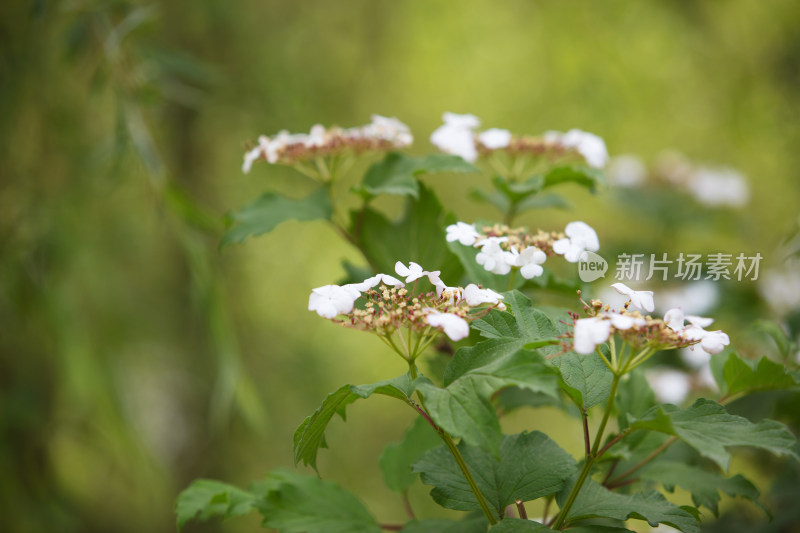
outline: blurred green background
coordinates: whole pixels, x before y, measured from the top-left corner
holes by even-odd
[[[603,136],[612,155],[631,151],[650,161],[665,148],[678,149],[695,161],[736,167],[750,178],[751,204],[725,218],[723,240],[692,219],[676,235],[607,192],[596,196],[573,190],[574,212],[541,211],[519,221],[552,230],[577,217],[595,226],[604,246],[636,241],[649,251],[650,234],[677,251],[710,248],[762,252],[765,268],[781,266],[776,248],[796,223],[800,190],[800,6],[795,0],[714,2],[671,1],[374,1],[39,1],[6,0],[0,4],[0,496],[2,530],[18,532],[174,531],[173,499],[193,478],[210,476],[243,486],[275,467],[290,467],[292,431],[326,394],[344,382],[367,383],[405,371],[377,339],[333,326],[306,310],[309,288],[335,282],[343,275],[342,258],[360,263],[359,255],[322,223],[285,223],[270,235],[219,251],[224,215],[267,189],[299,197],[312,186],[290,171],[258,164],[248,176],[240,172],[244,143],[279,130],[306,131],[315,123],[351,126],[367,123],[372,112],[397,117],[409,125],[417,138],[412,153],[431,152],[428,137],[444,111],[476,113],[485,125],[530,134],[577,127]],[[333,450],[321,452],[320,472],[358,494],[382,522],[402,520],[402,505],[382,484],[376,460],[384,444],[402,434],[412,415],[388,399],[353,405],[347,424],[333,423],[327,435]],[[446,175],[425,179],[462,221],[497,216],[490,208],[470,202],[468,191],[487,177]],[[520,426],[550,430],[567,450],[579,451],[582,435],[553,429],[545,411],[532,411]],[[228,524],[190,525],[192,531],[247,531],[258,526],[254,517]],[[419,485],[411,499],[424,509],[427,489]],[[385,206],[398,213],[398,201]]]

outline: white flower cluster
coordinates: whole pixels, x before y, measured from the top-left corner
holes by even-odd
[[[751,196],[747,178],[735,169],[723,167],[712,167],[693,164],[683,153],[675,151],[664,151],[656,160],[651,173],[645,164],[639,157],[629,154],[617,156],[611,160],[608,170],[609,183],[625,187],[635,187],[643,185],[651,178],[683,191],[690,195],[698,202],[709,207],[741,207],[747,205]]]
[[[475,319],[477,315],[468,314],[471,308],[486,304],[504,310],[503,296],[489,289],[483,289],[471,283],[465,288],[447,286],[439,277],[440,271],[426,271],[419,264],[411,262],[407,265],[398,261],[395,266],[396,274],[405,278],[405,282],[386,274],[378,274],[359,283],[342,285],[327,285],[313,289],[309,298],[308,309],[325,318],[332,319],[348,314],[348,320],[341,321],[343,325],[376,332],[381,335],[390,335],[397,329],[408,328],[420,333],[429,327],[440,329],[454,341],[464,339],[469,333],[468,320]],[[413,283],[425,277],[436,288],[435,293],[410,295],[405,287],[406,283]],[[356,300],[365,297],[366,309],[354,309]],[[382,290],[373,290],[380,285]]]
[[[605,143],[602,138],[594,134],[577,129],[572,129],[565,133],[554,131],[549,131],[544,134],[544,139],[549,142],[559,144],[562,146],[575,149],[586,159],[587,164],[596,168],[602,168],[608,163],[609,155]]]
[[[481,250],[476,256],[476,261],[488,271],[500,275],[506,275],[515,267],[520,269],[521,274],[526,280],[541,276],[544,272],[543,266],[550,250],[552,254],[563,255],[568,262],[574,263],[579,261],[584,252],[589,251],[596,252],[599,248],[599,240],[596,232],[586,223],[579,221],[567,223],[563,238],[553,239],[551,235],[541,233],[535,236],[528,236],[509,228],[499,228],[498,231],[506,231],[511,236],[497,235],[485,235],[478,232],[474,225],[461,222],[448,226],[446,238],[448,242],[458,242],[464,246],[477,246]]]
[[[412,144],[413,137],[407,125],[395,118],[372,115],[372,123],[363,126],[346,129],[336,127],[328,128],[318,124],[313,126],[308,134],[301,133],[293,134],[284,130],[271,137],[260,136],[256,147],[245,153],[242,169],[247,174],[255,161],[262,159],[271,164],[285,163],[289,164],[312,156],[338,154],[350,149],[357,152],[371,150],[384,150],[404,148]]]
[[[430,141],[443,152],[460,156],[468,162],[476,161],[480,153],[506,149],[521,152],[546,152],[555,149],[575,151],[585,159],[588,165],[597,168],[603,168],[608,160],[608,153],[604,141],[599,136],[576,129],[563,133],[552,131],[546,133],[540,138],[527,138],[515,139],[509,130],[493,128],[477,133],[481,121],[473,114],[458,114],[446,112],[442,116],[444,123],[431,134]]]
[[[608,309],[600,310],[602,303],[598,307],[597,315],[587,318],[576,320],[574,330],[574,350],[580,354],[590,354],[601,344],[607,341],[613,333],[618,332],[637,344],[649,344],[658,349],[676,348],[698,344],[706,352],[712,354],[720,353],[730,342],[728,335],[721,331],[708,331],[704,329],[712,323],[713,319],[689,315],[684,317],[683,311],[677,308],[668,310],[663,320],[641,315],[638,311],[653,312],[655,308],[652,291],[636,291],[621,283],[617,283],[611,286],[620,293],[626,295],[629,301],[620,312]],[[632,307],[634,312],[628,310]]]

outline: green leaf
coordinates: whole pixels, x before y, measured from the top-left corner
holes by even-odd
[[[640,417],[651,408],[656,405],[654,393],[642,372],[632,372],[625,375],[620,381],[615,402],[619,414],[618,419],[620,429],[624,429],[628,427],[629,423],[628,416]]]
[[[676,436],[698,451],[702,455],[716,462],[722,469],[727,470],[730,460],[730,455],[726,449],[732,446],[750,446],[760,448],[781,456],[787,455],[798,458],[794,449],[796,439],[789,429],[779,422],[767,419],[755,424],[742,417],[729,414],[722,405],[708,399],[698,399],[692,406],[684,410],[672,405],[660,405],[651,410],[640,419],[632,422],[630,427],[664,433]]]
[[[752,326],[755,330],[765,334],[775,343],[782,358],[787,359],[796,351],[796,347],[793,341],[778,324],[772,321],[764,320],[757,320]]]
[[[420,183],[419,199],[408,198],[404,216],[398,221],[390,221],[381,213],[369,207],[360,212],[353,213],[353,227],[351,231],[356,237],[359,246],[372,266],[379,271],[389,273],[394,271],[394,266],[397,261],[407,262],[412,261],[419,263],[427,270],[441,270],[443,279],[459,279],[463,271],[457,258],[448,250],[445,229],[447,216],[440,203],[432,191]]]
[[[571,209],[571,204],[560,195],[554,194],[547,194],[545,195],[539,195],[531,196],[521,201],[516,207],[516,213],[518,214],[528,210],[535,209],[555,208],[558,209]]]
[[[788,372],[785,366],[764,357],[756,361],[745,360],[735,353],[730,353],[723,367],[722,375],[726,386],[725,391],[727,396],[741,395],[770,390],[779,390],[797,387],[800,383],[795,376]]]
[[[486,533],[488,524],[485,517],[481,514],[474,516],[469,516],[461,521],[442,519],[413,520],[407,523],[401,531],[401,533]]]
[[[477,346],[488,349],[485,354],[472,350],[475,357],[458,377],[442,389],[429,382],[419,382],[416,387],[425,397],[427,410],[435,422],[452,436],[461,438],[470,445],[477,446],[490,453],[498,453],[501,437],[499,422],[494,408],[489,399],[500,389],[513,386],[558,397],[558,379],[556,370],[545,363],[538,352],[518,349],[512,352],[501,352],[488,345],[493,341],[488,341]],[[460,352],[467,349],[463,348],[457,352],[452,365]]]
[[[252,493],[218,481],[201,479],[195,481],[178,496],[176,505],[177,525],[180,531],[189,520],[196,518],[204,521],[214,517],[220,517],[226,519],[230,517],[245,515],[255,507],[256,495]]]
[[[498,515],[502,515],[506,506],[518,500],[527,501],[557,493],[575,473],[576,465],[574,459],[543,433],[537,431],[502,437],[499,458],[478,448],[459,443],[458,447],[481,492]],[[422,482],[435,487],[430,494],[436,502],[447,508],[466,511],[481,509],[452,455],[446,447],[441,447],[426,453],[414,466],[414,470],[420,473]]]
[[[613,374],[602,360],[598,354],[594,353],[584,356],[579,355],[573,352],[569,352],[553,360],[553,364],[560,370],[562,381],[562,388],[573,400],[579,408],[588,409],[606,400],[609,396],[613,378]]]
[[[567,523],[571,524],[580,520],[602,517],[624,521],[631,518],[647,521],[650,526],[655,527],[660,523],[676,528],[686,533],[699,533],[700,529],[694,516],[688,512],[665,499],[663,495],[653,490],[628,495],[612,492],[592,480],[588,480],[584,485],[568,514]],[[558,497],[559,506],[563,504],[567,497],[568,490],[563,490]]]
[[[301,461],[306,465],[311,465],[316,471],[316,458],[319,447],[324,447],[324,432],[330,420],[336,412],[345,418],[345,407],[358,399],[364,399],[374,394],[380,394],[400,399],[406,401],[413,391],[411,377],[407,374],[389,380],[363,386],[345,385],[328,395],[320,407],[299,426],[294,435],[294,454],[295,466]]]
[[[380,457],[379,462],[385,483],[389,489],[398,492],[405,492],[417,478],[416,474],[412,472],[412,465],[427,451],[441,444],[441,439],[426,420],[421,417],[417,417],[413,424],[405,434],[400,442],[391,443],[387,445]]]
[[[357,498],[334,483],[324,481],[314,476],[305,476],[292,472],[280,472],[271,474],[274,486],[257,505],[263,517],[263,526],[278,529],[285,533],[380,533],[381,529],[369,512]]]
[[[506,518],[490,529],[490,533],[547,533],[553,531],[542,524],[534,521],[515,518]]]
[[[251,203],[228,215],[227,220],[229,228],[222,239],[221,246],[243,242],[246,238],[270,232],[281,223],[292,219],[302,221],[321,219],[329,220],[332,214],[332,209],[329,197],[325,188],[319,188],[303,199],[294,199],[270,192],[266,193]]]
[[[510,207],[510,201],[505,195],[499,192],[489,193],[479,189],[472,189],[470,192],[470,197],[474,200],[492,205],[499,210],[503,214],[507,213]]]
[[[757,488],[748,480],[741,475],[737,475],[727,478],[715,472],[703,470],[698,467],[679,462],[669,461],[658,461],[647,466],[639,476],[643,479],[654,481],[662,484],[666,490],[673,492],[676,486],[689,491],[692,495],[692,501],[696,507],[704,506],[713,512],[715,516],[719,516],[719,510],[718,505],[721,498],[720,492],[724,492],[730,496],[740,496],[761,505],[758,499],[760,494]]]
[[[507,518],[491,528],[490,533],[545,533],[554,531],[537,522],[513,518]],[[630,530],[622,528],[606,526],[590,525],[592,526],[580,526],[568,529],[569,533],[632,533]]]
[[[571,165],[553,168],[543,175],[543,180],[541,190],[547,188],[564,183],[575,183],[588,189],[592,192],[596,192],[598,186],[605,183],[605,175],[601,170],[583,165]]]
[[[356,191],[369,197],[382,194],[405,195],[412,196],[416,198],[419,196],[419,184],[415,177],[424,173],[447,172],[476,172],[479,170],[459,156],[443,154],[434,154],[422,157],[413,157],[394,152],[389,154],[381,161],[372,165],[366,173],[360,186],[356,187]]]
[[[482,336],[490,339],[474,346],[459,349],[444,373],[444,381],[446,385],[473,369],[481,367],[491,362],[512,355],[525,346],[542,341],[550,341],[561,334],[557,323],[542,310],[533,308],[530,300],[517,290],[504,293],[504,302],[514,312],[493,310],[484,318],[474,321],[471,326],[481,332]],[[558,348],[540,348],[539,352],[546,355],[558,351]]]

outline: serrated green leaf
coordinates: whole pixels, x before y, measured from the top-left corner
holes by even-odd
[[[489,400],[493,394],[504,388],[514,386],[556,397],[558,393],[558,379],[556,370],[546,363],[538,352],[517,349],[511,352],[497,350],[496,345],[486,346],[495,341],[488,341],[477,346],[489,350],[484,354],[472,350],[475,357],[469,361],[463,360],[466,366],[456,379],[449,382],[446,388],[439,388],[428,382],[419,382],[416,387],[425,397],[427,410],[435,422],[452,436],[461,438],[470,445],[479,447],[487,452],[496,454],[500,443],[501,433],[495,409]],[[466,348],[457,351],[454,360]]]
[[[489,339],[474,346],[459,349],[445,371],[444,383],[448,384],[472,369],[486,365],[491,361],[512,355],[527,344],[557,338],[561,333],[556,323],[544,311],[533,308],[530,300],[517,290],[504,293],[504,302],[514,312],[492,310],[487,316],[472,323],[472,327],[480,331],[483,336]],[[559,350],[541,347],[540,353],[547,354]]]
[[[515,518],[506,518],[490,529],[490,533],[550,533],[552,530],[541,524],[534,521]]]
[[[420,183],[418,199],[407,198],[406,208],[403,217],[397,221],[391,221],[378,211],[368,207],[363,210],[352,214],[353,221],[351,231],[356,237],[359,246],[374,269],[387,273],[393,272],[396,261],[408,262],[413,261],[419,263],[428,271],[441,270],[443,280],[460,280],[463,270],[459,261],[447,248],[445,229],[447,216],[435,194]]]
[[[757,320],[752,326],[755,330],[765,334],[774,341],[777,347],[780,355],[783,359],[787,359],[797,350],[794,342],[786,333],[779,324],[768,320]]]
[[[543,181],[541,189],[545,189],[557,185],[568,182],[577,184],[586,188],[595,193],[598,186],[605,183],[605,176],[602,170],[582,165],[571,165],[553,168],[543,175]]]
[[[548,208],[563,209],[567,209],[571,208],[571,204],[560,195],[554,194],[537,195],[526,198],[517,204],[515,212],[518,214],[531,209],[544,209]]]
[[[324,481],[314,476],[306,476],[291,472],[281,472],[270,475],[275,485],[266,496],[258,501],[257,506],[263,517],[263,526],[278,529],[285,533],[380,533],[381,529],[372,516],[357,498],[334,483]]]
[[[617,391],[615,402],[618,412],[618,421],[620,429],[625,429],[629,426],[628,416],[640,417],[651,408],[656,405],[654,393],[642,372],[632,372],[625,375],[620,381]]]
[[[760,494],[757,488],[749,481],[741,475],[737,475],[727,478],[717,473],[701,469],[697,466],[692,466],[685,463],[670,461],[658,461],[647,466],[639,475],[643,479],[654,481],[662,484],[666,490],[672,492],[676,486],[689,491],[692,495],[692,501],[696,507],[704,506],[713,512],[715,516],[719,516],[719,510],[718,505],[721,498],[720,492],[724,492],[730,496],[740,496],[761,505],[758,501]]]
[[[356,188],[357,192],[363,192],[370,196],[383,194],[419,196],[419,184],[415,177],[424,173],[447,172],[475,172],[479,170],[460,157],[446,154],[433,154],[422,157],[414,157],[395,152],[387,154],[383,160],[372,165],[365,174],[361,185]]]
[[[513,518],[507,518],[502,521],[490,529],[490,533],[545,533],[554,531],[537,522]],[[607,526],[590,525],[592,526],[580,526],[568,529],[569,533],[632,533],[629,529]]]
[[[470,192],[470,197],[474,200],[484,203],[488,203],[494,206],[502,213],[507,213],[510,207],[510,201],[504,194],[497,192],[491,193],[478,189],[472,189]]]
[[[306,221],[320,219],[330,219],[333,212],[327,192],[323,187],[300,199],[294,199],[270,192],[266,193],[253,202],[230,214],[227,218],[230,227],[221,240],[221,246],[243,242],[246,238],[263,234],[271,231],[281,223],[290,220]]]
[[[407,523],[401,531],[401,533],[486,533],[488,524],[486,518],[481,514],[476,516],[469,516],[463,520],[459,521],[443,519],[439,519],[413,520]]]
[[[219,517],[226,519],[231,517],[244,515],[255,508],[256,495],[228,484],[212,480],[201,479],[195,481],[178,496],[176,505],[177,525],[180,531],[188,521],[195,518],[205,521],[213,517]]]
[[[320,407],[299,426],[294,435],[294,454],[295,466],[301,461],[306,465],[311,465],[316,471],[316,458],[319,447],[324,447],[324,432],[330,420],[337,412],[344,418],[345,407],[358,399],[364,399],[374,394],[379,394],[397,398],[405,401],[413,392],[412,380],[408,374],[374,384],[357,386],[351,385],[345,385],[328,395]]]
[[[700,529],[694,516],[685,510],[668,501],[658,492],[651,490],[628,495],[612,492],[592,480],[588,480],[584,485],[568,514],[567,523],[571,524],[581,520],[601,517],[619,520],[638,519],[647,521],[650,526],[655,527],[660,523],[668,525],[686,533],[699,533]],[[568,490],[563,490],[557,498],[560,506],[566,499]]]
[[[744,418],[729,414],[722,405],[708,399],[698,399],[692,406],[684,410],[672,405],[661,405],[652,409],[641,418],[632,422],[630,427],[664,433],[676,436],[698,451],[702,455],[716,462],[722,469],[727,470],[730,460],[727,448],[733,446],[750,446],[760,448],[781,456],[787,455],[798,458],[794,449],[796,439],[789,429],[779,422],[766,419],[755,424]]]
[[[787,371],[786,367],[765,357],[755,361],[745,360],[735,353],[730,353],[723,368],[722,375],[726,386],[724,391],[728,397],[771,390],[779,390],[793,388],[800,385],[794,375]]]
[[[503,437],[499,450],[499,458],[476,447],[460,443],[458,447],[480,490],[499,517],[507,506],[517,500],[529,501],[558,492],[575,473],[576,465],[574,459],[543,433],[537,431]],[[434,486],[431,495],[437,503],[447,508],[467,511],[481,508],[452,455],[446,447],[440,447],[426,453],[414,466],[414,470],[420,473],[423,483]]]
[[[412,472],[412,465],[427,451],[441,444],[441,439],[426,420],[421,417],[417,417],[412,425],[404,435],[401,441],[388,444],[379,458],[379,463],[385,483],[389,489],[398,492],[405,492],[417,478],[416,474]]]
[[[609,396],[613,378],[613,374],[602,360],[598,354],[594,353],[584,356],[569,352],[553,360],[554,366],[559,369],[562,380],[561,384],[562,388],[573,400],[579,408],[588,409],[606,400]]]

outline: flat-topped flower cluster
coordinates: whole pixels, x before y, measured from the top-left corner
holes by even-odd
[[[568,223],[564,232],[546,232],[539,230],[535,233],[530,233],[524,228],[512,228],[506,225],[481,226],[480,231],[474,225],[461,222],[448,226],[446,240],[480,248],[480,252],[476,256],[476,261],[488,271],[500,275],[508,274],[514,268],[519,268],[522,276],[527,279],[541,276],[544,271],[542,266],[548,257],[561,254],[568,262],[577,263],[586,251],[596,252],[599,248],[599,240],[595,231],[586,223],[578,221]]]
[[[504,309],[503,296],[489,289],[483,289],[474,284],[469,284],[464,288],[447,286],[440,278],[440,271],[426,271],[419,264],[412,262],[407,265],[398,261],[395,266],[396,274],[405,278],[405,282],[386,274],[378,274],[359,283],[342,285],[327,285],[313,289],[309,298],[309,309],[346,327],[373,332],[393,343],[406,343],[402,355],[412,356],[419,353],[421,347],[439,331],[443,331],[450,339],[456,341],[467,337],[469,333],[469,322],[486,314],[492,308]],[[416,349],[401,335],[395,340],[393,334],[401,330],[416,335]],[[434,287],[432,291],[415,291],[417,282],[425,278]],[[410,291],[405,284],[415,283]],[[362,300],[362,305],[356,307],[357,300]]]
[[[264,160],[268,163],[290,165],[313,158],[353,153],[357,154],[370,151],[387,151],[408,147],[413,143],[413,137],[408,127],[397,119],[372,114],[372,123],[363,126],[345,129],[337,127],[326,128],[319,124],[313,126],[308,134],[300,133],[290,133],[284,130],[271,137],[263,136],[259,137],[257,146],[245,153],[242,169],[247,174],[255,161]]]
[[[698,344],[709,354],[719,354],[730,342],[728,335],[720,330],[710,331],[703,329],[713,324],[713,319],[690,315],[685,316],[682,310],[678,308],[668,310],[663,319],[645,315],[655,310],[653,291],[636,291],[621,283],[616,283],[611,287],[630,298],[620,310],[613,310],[599,300],[592,300],[584,307],[590,317],[575,320],[572,347],[577,353],[586,355],[595,351],[599,345],[605,343],[616,333],[635,350],[648,348],[650,354],[656,351],[687,347]]]
[[[460,156],[470,162],[475,162],[479,157],[488,156],[496,152],[503,152],[513,157],[526,155],[545,156],[553,160],[583,160],[591,167],[602,168],[607,163],[609,155],[603,139],[593,134],[576,129],[563,133],[555,131],[549,131],[540,136],[518,136],[505,129],[491,128],[478,133],[480,119],[474,115],[466,114],[444,113],[442,118],[445,123],[432,133],[430,141],[443,152]]]

